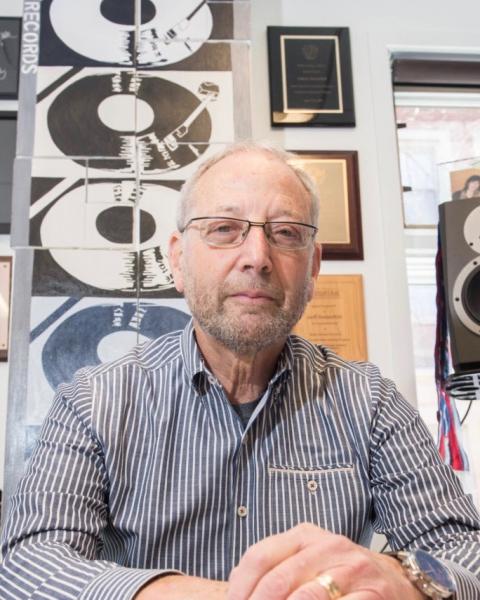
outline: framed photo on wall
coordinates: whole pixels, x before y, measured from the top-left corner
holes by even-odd
[[[272,126],[355,126],[354,102],[349,33],[349,29],[344,27],[285,27],[271,26],[267,28],[268,42],[271,119]]]
[[[12,17],[0,17],[0,99],[14,99],[18,97],[19,68],[20,56],[21,26],[21,19]]]
[[[10,309],[11,287],[12,257],[8,256],[0,256],[0,360],[6,361],[8,357],[9,322]]]
[[[452,200],[460,200],[480,197],[480,168],[476,167],[470,167],[472,168],[463,169],[450,172],[450,179],[452,196]]]
[[[323,248],[323,260],[363,260],[363,246],[358,161],[358,155],[356,151],[291,151],[299,157],[293,161],[310,175],[316,183],[320,198],[320,212],[319,231],[317,237]]]

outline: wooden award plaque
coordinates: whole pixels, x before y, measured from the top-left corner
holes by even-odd
[[[313,299],[308,305],[302,318],[293,330],[294,333],[303,337],[314,343],[325,345],[345,359],[352,360],[367,360],[366,332],[362,275],[320,275],[317,280]]]

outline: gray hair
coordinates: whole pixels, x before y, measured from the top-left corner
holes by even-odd
[[[238,153],[255,152],[262,152],[267,153],[276,158],[291,169],[303,185],[310,197],[311,203],[311,216],[312,224],[317,226],[318,222],[320,209],[319,196],[316,184],[310,175],[304,170],[294,163],[298,158],[295,154],[279,149],[272,145],[265,142],[243,141],[233,143],[225,147],[225,148],[203,162],[191,177],[187,179],[181,189],[180,198],[177,214],[177,227],[180,232],[183,231],[187,223],[187,217],[193,197],[193,191],[197,183],[204,173],[217,163],[228,156]]]

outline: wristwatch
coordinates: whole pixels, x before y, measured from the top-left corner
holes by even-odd
[[[440,600],[448,598],[455,598],[456,586],[454,579],[442,562],[425,551],[420,549],[409,551],[405,551],[387,552],[387,554],[396,558],[400,561],[407,576],[414,585],[428,598],[435,600]]]

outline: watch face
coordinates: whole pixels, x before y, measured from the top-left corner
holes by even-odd
[[[455,582],[447,569],[439,560],[422,550],[416,550],[414,553],[415,559],[420,570],[436,584],[441,586],[451,592],[456,592],[456,587]]]

